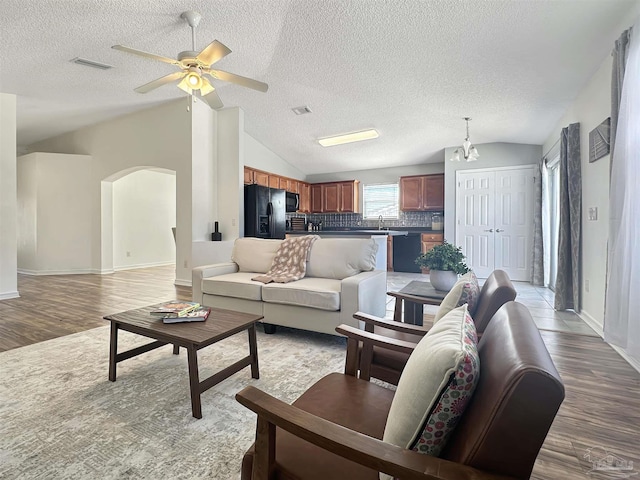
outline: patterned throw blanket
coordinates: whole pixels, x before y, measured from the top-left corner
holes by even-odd
[[[312,244],[320,237],[316,235],[307,235],[303,236],[287,238],[282,242],[277,251],[270,269],[263,275],[253,277],[252,280],[261,282],[266,284],[272,282],[281,283],[285,283],[301,279],[305,276],[306,270],[306,263]]]

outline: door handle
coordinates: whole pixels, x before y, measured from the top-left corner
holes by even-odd
[[[491,228],[492,229],[483,230],[486,232],[491,232],[495,231]]]
[[[501,229],[496,229],[496,232],[500,233],[498,232],[502,232],[505,230]]]

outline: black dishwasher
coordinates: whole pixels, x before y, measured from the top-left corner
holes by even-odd
[[[421,269],[415,262],[416,258],[421,254],[421,232],[411,232],[404,236],[394,236],[392,240],[393,248],[393,269],[397,272],[406,272],[421,273]]]

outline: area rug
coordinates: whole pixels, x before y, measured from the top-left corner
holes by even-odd
[[[282,328],[273,336],[258,332],[260,379],[252,379],[248,367],[202,394],[203,419],[197,420],[191,416],[186,351],[182,348],[179,356],[173,355],[171,346],[166,346],[118,364],[117,382],[108,382],[109,327],[107,326],[5,352],[0,355],[0,479],[238,479],[243,454],[254,440],[256,416],[235,401],[234,395],[247,385],[253,385],[289,403],[316,381],[330,372],[343,371],[346,341],[340,337]],[[200,376],[204,378],[245,356],[248,351],[247,334],[243,332],[198,352]],[[144,338],[121,331],[119,338],[119,351],[149,342]]]

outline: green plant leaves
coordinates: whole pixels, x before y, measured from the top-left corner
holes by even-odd
[[[458,274],[464,274],[470,271],[466,264],[464,255],[460,247],[458,247],[445,241],[442,245],[437,245],[430,250],[418,256],[415,263],[421,267],[433,270],[449,271],[453,271]]]

